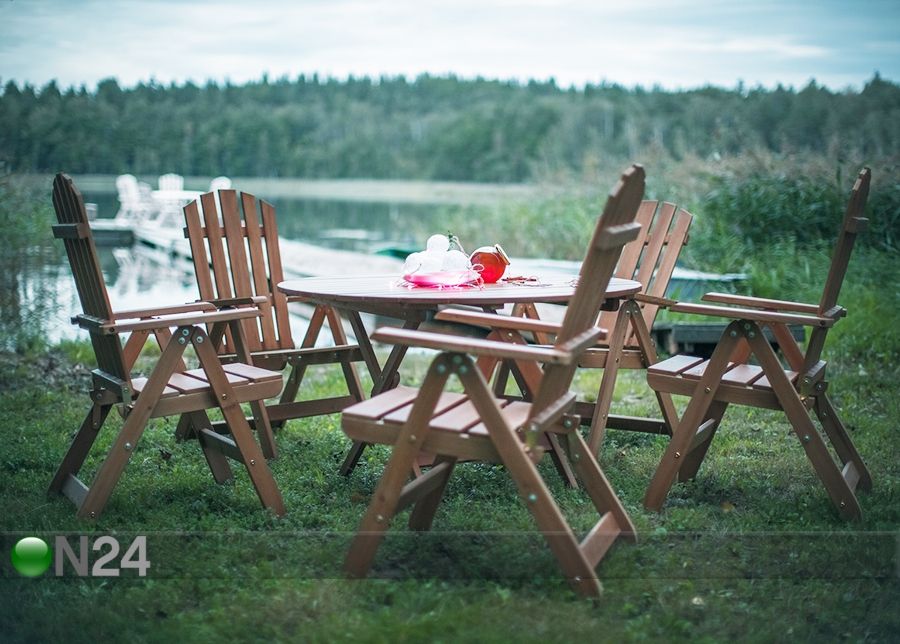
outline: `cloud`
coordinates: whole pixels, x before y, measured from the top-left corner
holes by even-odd
[[[766,85],[804,83],[811,77],[835,87],[854,75],[858,87],[878,68],[886,78],[900,78],[900,60],[896,36],[900,11],[890,4],[878,4],[865,13],[839,2],[808,3],[802,0],[762,3],[643,0],[616,3],[589,0],[466,0],[450,3],[433,0],[324,0],[296,2],[137,1],[29,2],[0,0],[0,77],[42,84],[55,77],[63,85],[89,84],[113,75],[125,86],[154,78],[161,82],[258,79],[265,71],[274,76],[316,72],[326,75],[416,75],[423,72],[522,79],[555,77],[562,85],[601,81],[686,88],[710,83],[732,86],[740,79]]]

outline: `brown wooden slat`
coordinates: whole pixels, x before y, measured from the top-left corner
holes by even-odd
[[[473,436],[458,432],[436,430],[428,432],[422,450],[434,454],[452,454],[461,459],[494,462],[499,460],[496,450],[490,440],[484,436]],[[394,445],[403,425],[395,424],[386,424],[368,419],[345,415],[342,416],[342,429],[349,438],[355,441]]]
[[[651,228],[652,221],[660,202],[652,200],[643,200],[639,208],[634,221],[642,226],[642,232],[638,239],[625,245],[615,271],[616,276],[626,279],[635,279],[639,260],[647,243]]]
[[[692,221],[692,215],[680,208],[674,216],[670,234],[667,238],[667,242],[660,255],[651,283],[645,292],[649,295],[659,297],[665,297],[667,288],[676,263],[682,248],[686,244],[688,232]]]
[[[195,393],[205,391],[209,389],[209,385],[207,381],[192,377],[184,373],[173,373],[169,379],[167,385],[181,393]]]
[[[703,358],[680,354],[660,362],[648,367],[648,372],[663,375],[676,375],[702,362]]]
[[[589,532],[580,544],[581,549],[591,566],[594,567],[600,562],[605,554],[614,542],[621,532],[614,516],[611,512],[607,512],[601,519]]]
[[[702,377],[709,363],[709,359],[681,373],[682,377],[689,379],[698,380]],[[726,368],[725,376],[730,370],[736,366],[734,362],[729,362]]]
[[[224,365],[223,366],[225,372],[248,380],[252,382],[262,382],[272,380],[280,380],[282,376],[279,372],[263,369],[249,364],[236,362]]]
[[[252,297],[253,291],[251,286],[243,234],[242,222],[239,215],[236,194],[235,190],[220,190],[218,194],[221,214],[223,239],[229,262],[229,275],[233,286],[235,297]],[[258,318],[242,322],[246,342],[250,351],[255,351],[264,347]]]
[[[433,429],[448,431],[465,431],[479,423],[481,419],[479,414],[472,402],[468,400],[459,405],[442,414],[436,416],[431,420],[430,425]],[[507,403],[504,400],[502,404]]]
[[[715,398],[729,403],[754,406],[778,410],[782,407],[772,389],[759,389],[751,387],[722,384],[717,388]],[[679,395],[692,396],[696,391],[697,381],[685,379],[677,376],[659,374],[648,371],[648,384],[653,390]]]
[[[281,346],[290,346],[284,342],[291,342],[291,337],[287,307],[286,295],[275,288],[284,279],[277,233],[277,224],[274,207],[267,202],[261,200],[260,205],[262,217],[262,223],[265,230],[265,243],[269,266],[271,284],[274,290],[273,297],[273,305],[275,309],[275,315],[279,336],[282,340]]]
[[[235,190],[219,190],[219,197],[224,233],[224,239],[228,253],[230,272],[234,288],[234,297],[251,297],[254,293],[251,287],[245,248],[243,241],[242,222],[238,212],[237,196]]]
[[[674,204],[665,201],[659,208],[646,246],[636,278],[643,285],[646,290],[650,283],[664,245],[676,208]]]
[[[198,202],[195,200],[186,205],[184,209],[187,235],[189,240],[194,267],[197,280],[200,299],[208,300],[218,298],[210,274],[210,260],[208,256],[198,208]]]
[[[213,193],[206,193],[200,196],[207,233],[210,256],[218,297],[226,299],[234,297],[229,277],[229,270],[223,246],[222,230],[218,220],[218,211]]]
[[[87,236],[80,238],[63,240],[84,313],[97,318],[109,320],[113,315],[99,261],[90,228],[86,227]],[[69,177],[60,173],[54,178],[52,198],[58,221],[62,224],[72,224],[89,226],[82,196]],[[129,371],[126,367],[124,355],[119,337],[102,337],[92,333],[91,338],[99,368],[127,382],[129,378]]]
[[[855,242],[854,219],[863,218],[871,179],[871,172],[869,168],[863,168],[853,186],[840,233],[832,255],[832,260],[826,280],[819,306],[820,314],[833,308],[836,304],[849,263],[850,256]],[[819,356],[815,355],[813,361],[818,360]]]
[[[531,403],[520,401],[514,401],[502,407],[501,414],[505,420],[512,428],[516,429],[522,427],[528,419],[532,409]],[[469,428],[468,433],[474,435],[487,435],[489,432],[483,422]]]
[[[401,385],[367,400],[363,401],[344,410],[344,416],[354,416],[372,419],[379,419],[391,412],[411,402],[418,394],[418,390],[413,388]]]
[[[142,377],[132,379],[132,389],[136,395],[140,395],[148,382],[148,378]],[[179,395],[179,390],[165,385],[161,398],[165,398]]]
[[[248,379],[231,373],[226,372],[226,376],[229,383],[233,386],[239,386],[250,382]],[[208,381],[207,375],[202,368],[189,370],[184,372],[185,374],[200,380]]]
[[[759,390],[771,390],[772,388],[768,378],[764,375],[752,384],[752,388]],[[792,384],[796,384],[798,373],[792,370],[785,370],[785,373]]]
[[[262,242],[262,231],[257,213],[257,201],[254,196],[248,193],[242,193],[241,202],[245,225],[244,231],[247,236],[247,244],[250,260],[254,290],[256,295],[266,296],[269,300],[263,307],[263,315],[259,323],[262,330],[263,345],[266,349],[289,348],[293,346],[290,336],[290,329],[288,324],[288,335],[275,340],[275,321],[272,316],[280,313],[273,309],[275,283],[270,283],[267,271],[267,264]],[[270,234],[277,238],[277,230],[273,230]],[[287,313],[285,307],[283,314]]]
[[[748,386],[763,375],[762,367],[755,365],[740,364],[727,372],[723,378],[722,382],[726,384]]]
[[[209,409],[217,406],[217,401],[211,390],[203,392],[179,395],[160,400],[153,411],[153,417],[165,416],[195,411],[199,409]],[[279,395],[281,388],[281,383],[277,381],[268,381],[259,383],[248,383],[234,387],[234,393],[240,403],[270,398]]]
[[[433,415],[437,416],[445,412],[466,400],[466,395],[454,392],[443,392],[439,399]],[[404,423],[409,417],[414,401],[409,404],[394,411],[384,416],[383,420],[387,423]]]

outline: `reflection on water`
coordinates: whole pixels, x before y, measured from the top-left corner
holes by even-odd
[[[287,239],[296,239],[327,247],[374,253],[381,248],[419,248],[430,233],[441,230],[442,206],[285,199],[271,200],[276,209],[280,235]],[[87,338],[87,334],[71,324],[70,317],[82,311],[61,242],[55,241],[45,248],[7,249],[0,255],[0,348],[13,349],[23,344],[23,337],[42,337],[51,343],[70,338]],[[188,302],[198,298],[191,262],[140,244],[124,248],[99,247],[98,251],[113,310],[125,310]],[[98,204],[99,217],[113,217],[119,207],[114,195],[85,193],[85,200]],[[298,318],[292,320],[296,337],[302,337],[304,322]]]
[[[444,229],[441,223],[443,207],[429,205],[280,199],[272,201],[278,215],[279,234],[285,238],[305,241],[322,246],[367,252],[374,252],[381,248],[393,246],[402,248],[419,247],[431,233]]]

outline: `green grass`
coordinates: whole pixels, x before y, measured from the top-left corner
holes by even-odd
[[[26,359],[0,396],[0,439],[3,445],[0,509],[5,553],[24,534],[116,534],[125,545],[136,533],[149,535],[149,577],[81,581],[73,576],[20,579],[5,559],[0,567],[0,587],[8,599],[0,609],[0,629],[9,641],[127,639],[140,641],[266,639],[399,641],[444,640],[503,641],[511,636],[530,641],[592,637],[617,640],[840,639],[887,641],[898,632],[898,542],[900,479],[895,421],[900,416],[895,369],[864,376],[855,368],[832,373],[834,396],[874,476],[875,491],[861,495],[864,521],[850,525],[839,520],[782,417],[774,413],[732,407],[697,481],[676,486],[662,515],[643,511],[640,498],[666,443],[662,438],[610,431],[601,456],[602,464],[640,531],[639,544],[618,543],[598,568],[606,593],[597,604],[578,598],[569,590],[502,467],[477,464],[461,466],[450,485],[432,534],[410,535],[400,517],[380,551],[371,580],[350,582],[341,578],[342,557],[388,456],[385,448],[370,449],[351,477],[336,472],[347,445],[335,416],[291,422],[278,438],[282,455],[271,465],[290,511],[280,520],[261,509],[244,472],[224,487],[212,482],[196,444],[174,442],[171,423],[156,420],[139,444],[105,512],[96,525],[78,521],[66,499],[45,497],[46,486],[85,410],[85,372],[71,365],[65,355],[82,356],[71,343],[61,352]],[[616,391],[616,410],[633,414],[652,414],[655,402],[638,373],[625,373]],[[564,489],[547,461],[541,467],[576,529],[585,531],[595,519],[582,492]],[[339,374],[326,369],[311,373],[303,391],[311,397],[339,391]],[[587,398],[596,390],[598,373],[581,372],[576,386]],[[415,382],[427,362],[425,356],[414,356],[405,377]],[[98,455],[108,446],[120,421],[114,417],[99,439]],[[92,471],[100,462],[95,454],[86,466]]]
[[[617,543],[597,569],[606,591],[598,603],[577,598],[569,589],[502,466],[471,464],[458,467],[430,534],[410,534],[400,516],[379,552],[372,576],[363,582],[342,579],[341,562],[389,454],[383,447],[368,450],[358,468],[346,479],[337,470],[348,445],[337,416],[291,421],[279,435],[280,458],[271,464],[289,513],[277,520],[261,508],[245,473],[237,469],[235,483],[216,486],[195,443],[175,442],[172,422],[153,421],[139,444],[101,519],[95,524],[78,521],[69,502],[43,492],[86,410],[92,352],[86,344],[71,341],[48,349],[30,335],[0,335],[0,550],[0,630],[4,641],[231,641],[235,640],[372,641],[567,641],[577,639],[628,641],[826,640],[895,641],[900,628],[900,481],[897,383],[900,378],[900,280],[892,227],[883,233],[883,243],[865,243],[854,255],[840,302],[851,312],[830,334],[828,347],[830,391],[871,471],[875,490],[860,494],[864,520],[850,524],[840,521],[783,417],[775,412],[731,407],[696,481],[675,485],[662,514],[645,512],[640,501],[667,442],[660,437],[609,431],[600,462],[639,529],[639,544]],[[752,180],[728,191],[722,212],[705,211],[710,227],[696,226],[689,248],[696,258],[721,260],[728,270],[747,270],[756,295],[815,301],[826,274],[830,243],[784,236],[758,253],[744,237],[731,247],[716,223],[737,216],[744,191],[783,185]],[[137,534],[148,535],[149,576],[83,580],[70,575],[26,580],[13,571],[8,555],[14,542],[24,535],[53,536],[115,534],[125,546]],[[495,234],[476,221],[453,231],[467,238],[522,245],[517,255],[552,242],[557,257],[584,245],[581,231],[597,211],[585,200],[577,199],[498,213]],[[617,382],[615,412],[656,416],[655,400],[639,373],[625,372]],[[548,459],[541,468],[575,529],[584,532],[596,519],[584,493],[563,488]],[[305,397],[342,394],[337,369],[312,370],[303,385]],[[113,413],[85,469],[94,472],[122,421]],[[404,364],[405,382],[418,384],[428,363],[425,355],[412,355]],[[600,373],[582,371],[574,386],[586,400],[596,395]]]

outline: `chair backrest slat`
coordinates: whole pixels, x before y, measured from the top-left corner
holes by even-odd
[[[633,165],[623,175],[610,194],[603,212],[598,221],[581,268],[578,284],[568,306],[555,343],[557,347],[586,331],[597,321],[605,295],[605,290],[620,258],[624,241],[619,245],[604,243],[610,232],[628,224],[634,224],[644,191],[645,173],[641,165]],[[532,408],[532,416],[555,401],[569,389],[577,364],[563,365],[551,364],[546,368]]]
[[[193,261],[196,267],[204,267],[204,270],[195,270],[201,299],[206,298],[216,298],[217,296],[209,270],[210,262],[206,247],[204,233],[197,201],[192,201],[184,207],[186,226],[186,232],[190,243]]]
[[[648,243],[651,224],[656,213],[658,202],[650,200],[643,200],[640,206],[635,220],[641,227],[641,233],[638,239],[628,244],[624,248],[615,272],[615,276],[624,279],[635,279],[638,263]]]
[[[84,315],[106,320],[113,320],[113,314],[81,194],[67,175],[60,173],[54,178],[52,198],[59,224],[73,224],[79,226],[81,233],[77,236],[64,236],[63,240]],[[125,367],[125,361],[119,336],[91,332],[90,336],[99,369],[126,382],[130,382],[129,372]]]
[[[819,305],[819,314],[824,315],[836,306],[858,231],[866,225],[868,221],[864,216],[871,180],[871,172],[869,168],[862,168],[853,186],[841,228],[833,253],[828,275],[826,279]],[[804,358],[803,371],[807,371],[817,364],[824,348],[829,327],[817,327],[811,331]]]
[[[855,241],[860,220],[865,220],[865,209],[871,181],[871,170],[866,167],[861,170],[853,186],[839,236],[835,246],[830,267],[819,306],[819,314],[824,313],[837,305],[840,292]]]
[[[223,232],[220,224],[218,210],[214,193],[204,193],[200,198],[205,226],[205,231],[209,244],[209,251],[218,298],[227,299],[233,297],[228,266],[223,245]]]
[[[261,306],[262,318],[243,321],[248,347],[251,351],[293,348],[286,299],[277,289],[277,285],[283,278],[278,242],[277,226],[274,207],[248,193],[242,193],[229,189],[222,189],[215,193],[205,193],[196,201],[185,206],[186,233],[190,241],[194,266],[201,299],[264,296],[268,300]],[[222,351],[233,351],[231,341],[227,339]]]
[[[272,286],[269,281],[266,267],[267,263],[262,241],[262,233],[259,221],[258,208],[259,202],[251,193],[242,193],[241,197],[247,245],[250,257],[250,266],[255,294],[266,296],[270,299],[264,306],[264,311],[260,321],[262,332],[262,345],[265,349],[288,348],[293,344],[281,345],[276,338],[275,326],[272,309],[272,296],[277,297],[278,293],[273,293]],[[285,306],[283,313],[287,321],[287,311]]]
[[[615,273],[616,277],[641,281],[643,293],[664,298],[677,260],[682,248],[687,242],[689,229],[693,218],[691,214],[671,203],[652,200],[643,200],[635,221],[641,225],[641,234],[639,238],[625,247]],[[657,305],[643,304],[642,315],[648,329],[652,327],[659,309]],[[603,311],[598,325],[611,330],[615,325],[618,311]],[[625,346],[633,346],[637,343],[633,330],[629,328],[625,342]]]
[[[237,195],[235,191],[230,189],[224,189],[218,191],[219,203],[221,210],[221,218],[224,234],[223,239],[227,252],[230,279],[234,289],[234,296],[239,298],[244,297],[252,297],[254,294],[251,286],[242,221],[238,208]],[[261,339],[258,319],[254,318],[242,321],[249,351],[257,351],[263,347]]]
[[[286,296],[277,289],[277,284],[284,280],[277,230],[275,208],[264,200],[261,204],[261,208],[267,255],[269,264],[270,284],[276,321],[278,325],[280,344],[286,348],[293,346],[289,322]]]

